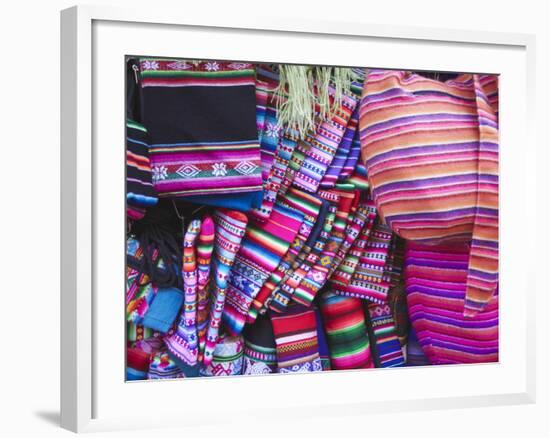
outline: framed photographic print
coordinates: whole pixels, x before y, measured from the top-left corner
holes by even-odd
[[[534,395],[534,363],[531,267],[519,249],[534,242],[517,232],[534,213],[524,206],[533,201],[532,148],[528,119],[532,98],[533,37],[518,35],[380,26],[365,23],[290,22],[272,17],[199,17],[167,11],[144,12],[110,8],[76,7],[62,11],[62,426],[75,431],[202,424],[210,417],[205,407],[211,398],[228,401],[215,417],[220,424],[234,416],[258,418],[274,408],[286,416],[362,414],[374,411],[532,402]],[[260,405],[250,404],[250,393],[269,393]],[[147,415],[136,414],[144,400],[162,400],[147,407]]]

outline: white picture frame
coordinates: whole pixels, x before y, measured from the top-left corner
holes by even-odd
[[[524,223],[535,223],[535,209],[523,207],[535,204],[535,145],[531,123],[534,100],[534,39],[532,35],[422,28],[337,21],[298,20],[285,17],[259,17],[240,11],[232,15],[197,15],[184,10],[137,10],[99,6],[77,6],[61,12],[61,426],[75,432],[213,423],[200,409],[175,403],[182,389],[200,403],[206,403],[208,394],[234,395],[232,406],[216,414],[216,423],[224,424],[238,411],[242,417],[265,418],[265,411],[274,409],[292,419],[298,407],[303,416],[350,415],[360,416],[370,412],[530,403],[535,398],[534,295],[534,270],[517,249],[534,246],[534,236],[514,232]],[[501,74],[501,213],[500,362],[496,364],[426,367],[304,375],[182,380],[165,382],[124,382],[124,322],[123,318],[124,258],[124,69],[123,54],[158,56],[347,65],[415,70],[474,71]],[[170,407],[144,415],[132,414],[132,401],[139,397],[162,397]],[[254,387],[264,385],[273,395],[261,406],[250,406],[242,395]],[[358,60],[350,64],[350,53]],[[177,414],[185,409],[186,419]],[[396,387],[388,387],[389,377]],[[322,394],[331,393],[330,401]]]

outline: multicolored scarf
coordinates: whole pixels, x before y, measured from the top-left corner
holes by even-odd
[[[223,316],[223,322],[227,331],[233,335],[240,334],[246,321],[249,310],[252,302],[269,276],[277,267],[298,233],[304,218],[303,213],[277,204],[274,208],[269,220],[261,224],[250,223],[232,269]]]
[[[390,230],[382,222],[377,222],[374,226],[365,245],[363,253],[360,257],[351,281],[345,286],[341,286],[335,283],[334,292],[340,295],[359,298],[366,299],[372,302],[381,304],[387,302],[387,297],[390,287],[390,280],[389,273],[391,268],[387,264],[392,235]]]
[[[319,238],[316,244],[321,250],[317,259],[311,266],[305,277],[295,289],[294,293],[291,298],[296,303],[306,306],[310,305],[318,293],[324,286],[329,273],[329,268],[331,261],[329,254],[328,243],[334,223],[336,215],[336,205],[331,205],[323,225],[323,229]]]
[[[360,111],[360,129],[362,154],[367,170],[369,183],[380,215],[393,231],[408,240],[434,244],[462,241],[470,245],[464,315],[472,317],[482,310],[492,298],[498,283],[498,78],[494,75],[461,75],[455,79],[442,82],[402,71],[369,70],[365,83]]]
[[[150,135],[150,154],[155,188],[160,197],[184,197],[194,202],[217,206],[227,207],[229,201],[245,210],[261,205],[262,193],[261,161],[256,124],[255,70],[252,64],[233,62],[195,62],[173,59],[141,58],[140,63],[143,112],[143,122]]]
[[[183,263],[184,289],[184,307],[182,312],[175,332],[165,338],[165,343],[170,353],[186,377],[195,377],[199,374],[198,360],[197,311],[197,282],[198,276],[197,272],[196,245],[201,227],[201,223],[200,219],[195,219],[190,222],[184,237]]]
[[[208,323],[209,307],[208,309],[209,300],[210,274],[211,260],[214,247],[215,229],[215,223],[211,216],[205,216],[202,220],[201,231],[198,238],[197,251],[198,278],[197,289],[197,331],[199,348],[198,361],[202,362],[205,346]]]
[[[274,160],[268,178],[264,187],[264,192],[261,206],[251,211],[254,219],[260,222],[266,221],[270,216],[280,191],[298,139],[298,133],[294,130],[287,128],[278,132],[279,137]]]
[[[309,298],[315,295],[317,291],[309,288],[310,284],[305,283],[306,276],[318,262],[322,251],[328,239],[329,234],[333,221],[333,217],[327,214],[323,223],[319,220],[318,225],[323,225],[319,233],[319,238],[314,241],[310,241],[300,253],[278,287],[274,290],[270,300],[266,303],[271,310],[275,312],[281,313],[285,312],[292,299],[300,304],[308,306],[311,302]]]
[[[304,219],[300,228],[289,249],[282,259],[277,267],[271,274],[254,299],[249,309],[247,320],[250,324],[254,321],[259,311],[263,308],[265,303],[273,294],[306,244],[311,241],[316,241],[321,231],[321,226],[316,226],[316,224],[321,225],[327,210],[323,206],[323,201],[316,196],[297,189],[291,188],[284,196],[279,199],[279,204],[288,208],[294,209],[304,214]],[[320,214],[322,207],[324,214]]]
[[[357,105],[350,118],[335,156],[332,162],[324,176],[319,186],[322,188],[333,188],[339,178],[345,179],[350,173],[344,175],[345,165],[348,159],[353,141],[357,130],[358,124],[359,106]]]
[[[297,146],[309,145],[301,151],[304,155],[304,159],[300,169],[293,180],[294,185],[310,192],[315,193],[318,189],[320,184],[335,156],[338,148],[342,140],[352,114],[358,102],[357,98],[353,93],[345,91],[342,96],[340,104],[330,119],[331,120],[324,120],[317,126],[315,134],[306,141],[301,143]],[[332,102],[334,94],[334,88],[329,87],[329,95]]]
[[[248,220],[247,216],[240,212],[220,209],[215,212],[214,219],[216,226],[212,272],[214,280],[212,283],[211,302],[203,361],[203,365],[207,366],[212,362],[215,349],[218,339],[220,324],[225,304],[226,292],[230,271],[235,259],[236,255],[240,248],[242,239],[244,236]]]
[[[355,233],[358,227],[362,226],[359,234],[352,243],[350,248],[342,261],[334,271],[331,277],[331,282],[335,288],[345,288],[350,283],[360,259],[364,252],[369,240],[370,234],[376,218],[376,209],[373,202],[367,199],[363,205],[359,207],[354,221],[356,228],[351,231]]]

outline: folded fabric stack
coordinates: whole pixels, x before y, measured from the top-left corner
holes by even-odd
[[[494,166],[498,157],[497,87],[493,76],[464,75],[445,83],[404,72],[356,69],[344,89],[334,81],[313,83],[314,122],[306,132],[280,122],[280,106],[295,101],[288,83],[281,88],[277,66],[247,63],[144,58],[139,60],[138,95],[141,120],[127,122],[127,215],[131,227],[127,242],[127,379],[136,380],[322,371],[498,361],[497,215],[498,183]]]

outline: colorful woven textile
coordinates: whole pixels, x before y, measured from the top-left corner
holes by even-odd
[[[364,164],[358,162],[355,167],[355,168],[350,177],[345,180],[344,183],[348,183],[354,185],[357,189],[365,191],[369,189],[367,170]]]
[[[305,271],[305,275],[301,274],[299,284],[295,287],[294,292],[291,297],[294,302],[305,306],[309,306],[317,294],[324,285],[328,275],[328,268],[330,264],[330,259],[324,256],[324,251],[327,245],[336,215],[336,206],[330,205],[328,213],[323,224],[323,228],[318,240],[315,242],[314,249],[306,260],[308,269]]]
[[[321,224],[324,219],[324,214],[320,214],[323,203],[328,204],[314,195],[302,191],[297,189],[291,188],[284,196],[279,199],[279,204],[286,207],[294,209],[304,214],[304,219],[298,232],[287,252],[282,259],[277,267],[271,274],[258,293],[250,306],[247,319],[249,323],[253,322],[259,311],[264,305],[267,299],[271,297],[277,287],[281,282],[306,243],[312,240],[316,242],[322,227],[315,224]],[[326,215],[326,209],[322,210]]]
[[[320,308],[324,323],[330,352],[331,365],[332,369],[340,370],[347,369],[370,368],[374,367],[373,359],[371,353],[362,301],[356,298],[340,296],[328,291],[321,296],[320,303]]]
[[[390,289],[388,293],[388,303],[390,306],[395,323],[396,329],[396,333],[402,346],[406,345],[410,326],[408,312],[404,278],[403,274],[404,262],[405,240],[395,235],[393,237],[392,246],[390,250],[391,258],[390,262],[392,267],[390,275]]]
[[[202,220],[201,231],[198,238],[197,251],[198,278],[197,289],[197,329],[199,348],[199,352],[198,361],[201,362],[203,357],[206,339],[206,334],[208,323],[209,303],[210,269],[214,243],[215,233],[215,224],[211,216],[205,216]]]
[[[395,322],[392,316],[389,304],[377,304],[373,303],[368,305],[369,321],[372,331],[373,338],[371,342],[373,352],[376,356],[376,361],[380,368],[403,366],[406,363],[395,328]]]
[[[341,183],[347,180],[353,173],[356,168],[357,164],[360,164],[361,148],[360,135],[358,127],[358,120],[357,122],[357,127],[352,142],[350,146],[350,151],[338,179]]]
[[[334,292],[340,295],[359,298],[366,299],[372,302],[381,304],[387,302],[387,297],[390,287],[390,268],[387,264],[392,235],[389,229],[382,222],[376,222],[370,233],[362,254],[359,258],[359,261],[351,280],[346,286],[342,287],[337,284],[334,287]]]
[[[191,62],[182,60],[142,58],[141,63],[141,79],[143,111],[143,121],[150,135],[150,154],[155,188],[160,197],[187,197],[193,201],[218,206],[225,206],[224,202],[230,193],[233,201],[237,199],[246,207],[258,206],[262,196],[261,162],[256,123],[255,71],[252,64],[232,62]]]
[[[337,252],[345,237],[346,224],[353,219],[353,212],[355,209],[359,200],[360,193],[354,189],[354,186],[350,185],[338,185],[338,187],[331,190],[339,196],[339,200],[333,226],[327,244],[325,257],[329,258],[331,263],[329,267],[329,275],[337,268],[332,262],[335,257]]]
[[[336,283],[348,284],[349,278],[346,277],[351,274],[344,269],[342,265],[350,250],[355,244],[363,229],[372,217],[372,203],[367,199],[363,199],[358,206],[356,210],[349,215],[344,238],[331,262],[331,280],[333,277]],[[355,247],[354,249],[360,254],[361,251]]]
[[[424,245],[408,241],[405,254],[405,278],[409,313],[412,325],[425,354],[431,364],[498,362],[498,292],[494,294],[483,311],[472,317],[464,317],[463,312],[467,283],[470,252],[467,244],[462,244],[443,246]]]
[[[330,356],[329,347],[327,341],[323,322],[321,314],[319,308],[314,307],[315,317],[316,315],[317,330],[317,334],[319,349],[319,353],[321,361],[322,368],[323,372],[331,369],[330,360]]]
[[[182,378],[186,377],[173,359],[172,359],[167,351],[159,351],[153,356],[149,366],[147,378],[151,380],[170,379]]]
[[[130,348],[136,348],[141,350],[151,355],[155,354],[158,351],[162,350],[164,347],[164,343],[161,336],[154,335],[148,338],[135,341],[127,343]]]
[[[236,211],[224,210],[220,209],[215,212],[214,218],[216,226],[216,230],[214,248],[214,255],[212,265],[212,275],[214,280],[212,283],[211,302],[205,346],[203,363],[206,367],[211,363],[218,338],[221,319],[225,303],[226,292],[230,271],[244,236],[248,218],[242,213]]]
[[[201,220],[195,219],[190,222],[184,237],[183,263],[184,291],[184,306],[175,332],[165,338],[165,343],[170,353],[186,377],[193,377],[197,376],[199,371],[198,362],[197,310],[197,283],[198,279],[196,253],[196,246],[201,227]]]
[[[244,344],[241,336],[233,337],[222,335],[218,341],[213,355],[213,359],[209,365],[202,367],[200,372],[201,376],[226,376],[241,375],[243,367]]]
[[[139,341],[153,337],[156,333],[154,331],[141,325],[132,323],[133,322],[127,322],[126,337],[129,342]]]
[[[276,344],[278,368],[279,373],[309,372],[322,371],[322,366],[319,351],[317,336],[317,326],[315,312],[311,309],[307,309],[300,306],[292,306],[284,315],[272,314],[271,317]]]
[[[319,236],[317,239],[313,239],[315,236],[308,240],[296,258],[293,264],[280,283],[279,287],[274,290],[268,305],[269,309],[275,312],[281,313],[285,312],[292,299],[298,293],[302,295],[314,295],[316,291],[308,291],[308,293],[301,294],[300,286],[305,279],[308,273],[318,261],[323,248],[328,238],[327,227],[332,226],[333,220],[328,214],[328,202],[324,201],[327,208],[323,208],[324,219],[319,217],[317,225],[319,229],[315,234]],[[304,296],[303,300],[306,305],[311,302]],[[300,302],[300,298],[298,298],[297,302]]]
[[[420,366],[431,365],[428,359],[424,353],[416,335],[414,328],[411,328],[408,334],[408,341],[406,347],[406,366]]]
[[[297,303],[308,307],[325,284],[329,273],[329,269],[331,261],[329,254],[328,243],[334,223],[336,215],[336,205],[331,205],[323,227],[321,235],[317,243],[323,247],[316,262],[312,264],[311,268],[296,288],[291,300]]]
[[[271,214],[280,190],[295,148],[297,143],[297,132],[288,128],[279,132],[279,137],[274,160],[266,183],[264,186],[264,192],[261,206],[252,211],[253,217],[260,222],[267,220]]]
[[[260,224],[251,223],[246,230],[246,234],[233,266],[231,273],[224,311],[222,320],[227,331],[233,335],[240,334],[245,323],[252,302],[269,276],[277,267],[298,233],[304,218],[303,213],[276,204],[268,221]]]
[[[126,380],[130,381],[139,380],[147,380],[147,373],[151,357],[148,353],[140,349],[136,348],[127,348],[126,359]]]
[[[393,231],[405,239],[434,244],[462,241],[470,244],[466,295],[464,314],[471,317],[484,308],[494,294],[498,281],[498,161],[497,76],[468,74],[443,82],[400,71],[369,70],[364,89],[360,112],[360,129],[362,154],[367,170],[369,183],[380,215]]]
[[[171,287],[170,288],[162,287],[158,289],[156,294],[143,318],[142,323],[143,326],[162,333],[166,333],[171,328],[179,313],[181,307],[184,301],[184,294],[180,289]]]
[[[351,92],[346,92],[342,94],[341,102],[330,119],[323,121],[316,126],[316,132],[308,141],[310,147],[304,150],[305,158],[299,172],[298,172],[293,180],[293,184],[309,192],[315,193],[319,187],[319,185],[332,161],[342,140],[352,113],[357,105],[358,99]],[[333,98],[334,89],[329,86],[329,96]]]
[[[344,173],[345,166],[348,160],[352,144],[357,131],[358,124],[359,106],[357,105],[350,118],[335,156],[332,162],[324,176],[319,186],[322,188],[333,188],[339,178],[344,179],[350,175],[353,168],[348,170]],[[359,155],[357,152],[357,159]]]
[[[361,226],[360,232],[352,243],[350,248],[342,261],[334,271],[331,277],[331,282],[335,288],[339,288],[346,287],[350,282],[354,274],[361,257],[365,250],[376,218],[376,209],[373,202],[368,199],[358,208],[354,222],[355,227],[351,231],[353,234]]]
[[[267,374],[277,372],[277,366],[276,345],[271,321],[267,315],[262,315],[252,324],[247,324],[243,331],[243,335],[245,344],[244,349],[244,357],[243,374],[247,375],[262,374]]]
[[[127,120],[126,125],[126,158],[127,156],[126,179],[127,202],[128,208],[127,213],[129,218],[136,219],[140,219],[145,213],[145,208],[154,205],[158,202],[158,198],[152,183],[151,168],[149,156],[149,148],[147,135],[147,131],[143,125],[131,120]]]
[[[140,245],[139,241],[131,235],[127,240],[127,251],[126,286],[126,309],[127,321],[137,324],[141,324],[146,313],[157,292],[157,287],[150,282],[148,275],[138,270],[130,261],[135,260],[139,261],[143,256],[143,249]],[[162,260],[157,258],[157,253],[154,252],[153,257],[157,262],[157,267],[162,268],[163,264]]]
[[[274,158],[279,140],[279,133],[280,129],[277,118],[276,101],[274,91],[279,82],[277,74],[263,66],[256,68],[256,113],[258,136],[260,145],[262,174],[262,179],[265,185],[267,182]]]

